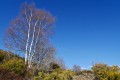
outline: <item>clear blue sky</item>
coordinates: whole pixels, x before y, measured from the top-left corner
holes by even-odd
[[[70,68],[75,64],[85,68],[89,68],[93,63],[99,62],[106,63],[110,65],[120,65],[120,16],[120,0],[35,0],[34,1],[37,7],[40,8],[44,9],[52,13],[56,18],[55,31],[55,35],[53,36],[51,41],[56,48],[57,50],[57,56],[62,57],[64,60],[67,66]],[[9,22],[17,16],[20,11],[19,9],[22,3],[26,1],[30,2],[34,0],[0,0],[0,48],[4,50],[3,41],[4,33],[9,24]]]

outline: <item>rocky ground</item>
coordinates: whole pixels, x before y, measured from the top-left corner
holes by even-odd
[[[77,76],[75,76],[74,75],[73,80],[94,80],[94,74],[81,74]]]

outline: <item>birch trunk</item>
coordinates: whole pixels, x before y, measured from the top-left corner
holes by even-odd
[[[32,10],[31,12],[31,16],[29,20],[26,13],[26,18],[28,26],[28,27],[27,40],[26,45],[25,58],[25,63],[26,65],[29,57],[28,56],[29,51],[28,53],[28,44],[30,36],[30,32],[31,24],[30,26],[32,15]]]
[[[29,54],[28,65],[29,69],[31,66],[31,59],[32,61],[31,56],[32,55],[31,50],[32,48],[35,35],[35,32],[36,26],[38,22],[38,21],[37,19],[34,25],[34,29],[32,37],[32,40],[30,46]]]

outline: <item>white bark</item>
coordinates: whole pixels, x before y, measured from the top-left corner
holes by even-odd
[[[40,33],[40,30],[41,32],[43,28],[44,29],[47,25],[46,23],[42,28],[42,29],[39,27],[38,33],[36,37],[37,37],[35,42],[33,54],[32,53],[31,59],[32,61],[32,57],[33,58],[36,51],[35,52],[36,45],[38,41]],[[40,21],[40,25],[41,27],[41,23]]]
[[[38,40],[40,32],[40,26],[38,32],[38,33],[36,37],[37,37],[35,43],[33,53],[31,57],[31,59],[32,59],[36,51],[36,49],[35,51]],[[40,24],[41,26],[41,23]]]
[[[30,26],[32,15],[32,10],[31,12],[31,16],[29,20],[25,11],[26,17],[26,18],[28,26],[28,27],[27,40],[26,45],[25,58],[25,64],[27,64],[28,56],[28,44],[30,35],[30,31],[31,25]]]
[[[37,19],[34,25],[34,29],[32,37],[32,40],[30,46],[29,54],[28,57],[29,55],[28,63],[30,69],[31,66],[31,57],[32,53],[31,52],[32,48],[35,35],[35,32],[36,26],[38,22],[38,21]]]

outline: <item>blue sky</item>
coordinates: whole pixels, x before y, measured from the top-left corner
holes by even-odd
[[[56,17],[55,30],[55,34],[52,36],[51,41],[56,48],[57,50],[57,56],[63,58],[68,68],[70,68],[75,64],[88,69],[92,64],[102,62],[100,63],[105,63],[111,65],[115,64],[116,65],[120,65],[120,38],[120,1],[118,0],[34,0],[37,8],[45,9],[46,10],[50,12]],[[0,48],[4,50],[4,44],[3,46],[4,41],[3,39],[5,31],[9,24],[11,20],[15,18],[19,13],[21,4],[26,1],[30,3],[30,2],[34,1],[32,0],[1,0],[0,5],[0,11],[1,9],[0,16]]]

